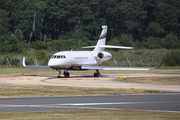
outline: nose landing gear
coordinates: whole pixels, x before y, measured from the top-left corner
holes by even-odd
[[[58,78],[62,77],[61,76],[60,73],[61,75],[61,70],[59,69],[55,71],[59,72],[58,73],[57,79]]]

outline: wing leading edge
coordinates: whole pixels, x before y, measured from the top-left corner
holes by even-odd
[[[155,69],[153,68],[144,68],[130,67],[110,67],[96,66],[82,66],[81,69],[95,69],[108,70],[146,70]]]

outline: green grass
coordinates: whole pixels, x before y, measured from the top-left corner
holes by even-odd
[[[88,88],[72,87],[54,86],[49,86],[25,85],[0,85],[0,97],[21,97],[38,96],[65,96],[82,95],[111,95],[128,94],[147,94],[151,92],[147,91],[141,90],[129,89],[131,90],[125,89],[113,89],[95,88]],[[152,93],[159,93],[162,91],[156,91]]]
[[[139,78],[128,78],[122,82],[137,83],[147,83],[162,84],[180,84],[180,76],[171,76],[169,77],[153,77]]]
[[[160,112],[145,111],[121,110],[82,110],[78,111],[63,111],[45,112],[34,112],[16,113],[0,113],[0,119],[3,120],[12,120],[10,119],[17,120],[35,120],[33,119],[40,120],[50,120],[50,119],[54,120],[58,119],[56,120],[179,120],[180,116],[180,113],[176,113]]]

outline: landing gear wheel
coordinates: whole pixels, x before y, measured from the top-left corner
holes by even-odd
[[[64,71],[64,77],[69,77],[70,76],[69,72]]]
[[[94,77],[99,77],[101,75],[98,69],[97,69],[95,73],[94,72]]]
[[[94,73],[94,77],[99,77],[99,73]]]
[[[57,76],[57,78],[61,78],[61,76]]]

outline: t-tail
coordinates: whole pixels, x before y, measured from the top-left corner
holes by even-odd
[[[82,47],[85,48],[94,48],[94,50],[92,51],[96,52],[100,52],[105,50],[105,48],[113,48],[128,49],[133,49],[133,47],[118,46],[106,45],[105,46],[106,40],[107,30],[107,26],[102,26],[102,31],[98,41],[96,45],[97,46],[92,46]]]
[[[102,31],[96,46],[95,47],[93,51],[97,52],[104,51],[105,48],[100,46],[104,46],[106,42],[107,28],[107,26],[102,26]]]

